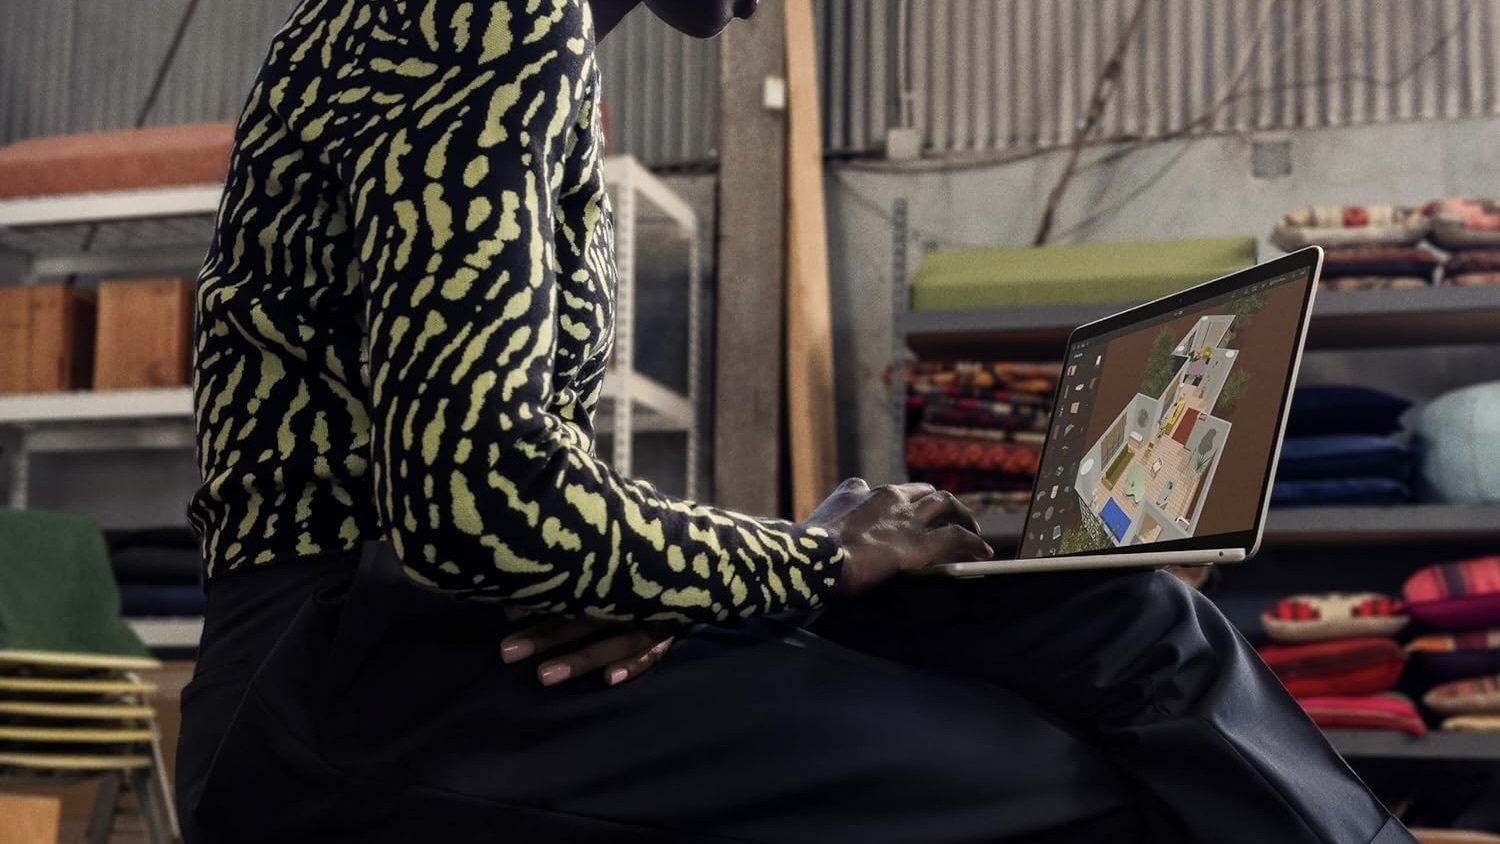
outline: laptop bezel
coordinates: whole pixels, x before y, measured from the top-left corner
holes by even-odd
[[[1309,274],[1298,324],[1269,456],[1262,476],[1259,501],[1253,526],[1245,531],[1218,533],[1140,545],[1115,546],[1037,558],[1021,556],[1037,501],[1037,491],[1043,482],[1040,473],[1034,482],[1020,537],[1017,541],[1017,559],[1062,561],[1074,558],[1156,554],[1187,551],[1206,552],[1227,549],[1244,549],[1246,561],[1258,553],[1269,508],[1274,477],[1289,416],[1292,393],[1299,372],[1321,272],[1323,249],[1313,246],[1229,274],[1083,325],[1071,331],[1062,360],[1068,360],[1076,345],[1171,314],[1178,310],[1189,310],[1210,299],[1305,268]],[[1038,465],[1045,466],[1054,439],[1048,434]],[[1059,378],[1053,407],[1060,406],[1066,379]]]

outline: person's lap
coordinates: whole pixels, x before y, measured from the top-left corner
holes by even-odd
[[[398,840],[415,817],[443,824],[445,841],[492,835],[498,825],[556,832],[559,840],[660,840],[799,842],[846,840],[878,842],[1131,840],[1137,836],[1135,810],[1128,790],[1103,756],[1049,721],[1024,699],[991,684],[955,679],[858,653],[816,637],[800,636],[792,643],[724,634],[693,637],[653,671],[621,687],[607,688],[595,677],[543,689],[531,664],[502,665],[496,645],[504,628],[493,608],[460,605],[389,580],[357,584],[350,596],[305,608],[259,673],[231,729],[203,800],[210,825],[238,802],[303,806],[280,816],[282,824],[304,824],[329,841],[331,816],[358,806],[361,840]],[[309,792],[327,795],[324,806],[304,801]]]

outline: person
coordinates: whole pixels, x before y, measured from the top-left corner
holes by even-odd
[[[597,38],[638,4],[623,0],[301,0],[274,39],[242,113],[212,245],[201,271],[194,389],[202,484],[188,510],[204,552],[208,607],[195,677],[183,693],[178,779],[186,841],[429,841],[940,842],[1019,841],[1411,842],[1212,605],[1165,573],[1075,574],[955,582],[895,577],[940,558],[992,554],[956,498],[925,485],[845,482],[803,523],[755,517],[670,497],[616,473],[596,455],[593,422],[612,342],[613,224],[601,174]],[[685,32],[705,36],[754,11],[754,0],[646,0],[652,11]]]

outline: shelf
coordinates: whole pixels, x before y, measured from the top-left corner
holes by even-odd
[[[1278,545],[1371,544],[1457,542],[1500,537],[1500,506],[1431,504],[1381,507],[1319,507],[1270,510],[1265,541]],[[980,524],[985,537],[1000,542],[1015,543],[1019,538],[1024,522],[1023,514],[997,514],[980,517]]]
[[[201,637],[204,623],[202,617],[180,617],[158,618],[127,618],[126,622],[149,648],[156,650],[174,650],[193,649],[197,647]]]
[[[28,428],[30,450],[41,451],[74,448],[99,450],[127,447],[149,447],[149,438],[139,432],[142,425],[157,428],[167,425],[179,427],[192,419],[192,395],[189,387],[153,389],[93,391],[0,396],[0,428]],[[611,371],[606,377],[602,405],[595,421],[601,435],[609,435],[614,403],[624,394],[632,395],[638,415],[633,426],[638,431],[686,431],[692,423],[692,409],[686,398],[658,382],[637,372]],[[101,433],[101,427],[130,426],[138,431],[131,438],[145,438],[137,444]],[[192,447],[192,440],[158,435],[154,438],[165,447]],[[74,443],[72,433],[88,428],[88,442]]]
[[[1421,738],[1393,731],[1363,730],[1331,730],[1326,733],[1336,749],[1347,758],[1391,758],[1445,760],[1472,760],[1500,762],[1500,733],[1467,733],[1434,731]]]
[[[1319,292],[1307,345],[1309,349],[1350,349],[1355,348],[1500,342],[1500,286],[1482,287],[1439,287],[1407,291]],[[920,356],[933,358],[1015,356],[1059,358],[1069,333],[1077,326],[1111,315],[1129,306],[1127,302],[1113,304],[991,310],[919,311],[903,314],[900,325],[910,348]]]

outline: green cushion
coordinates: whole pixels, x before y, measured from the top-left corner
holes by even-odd
[[[80,517],[48,512],[0,508],[0,649],[142,656],[148,655],[148,650],[120,616],[120,602],[102,533],[95,523]]]
[[[929,254],[918,267],[912,285],[913,310],[946,310],[1025,307],[1147,301],[1244,268],[1256,263],[1257,240],[1252,237],[1224,237],[1152,242],[1098,243],[945,251]]]

